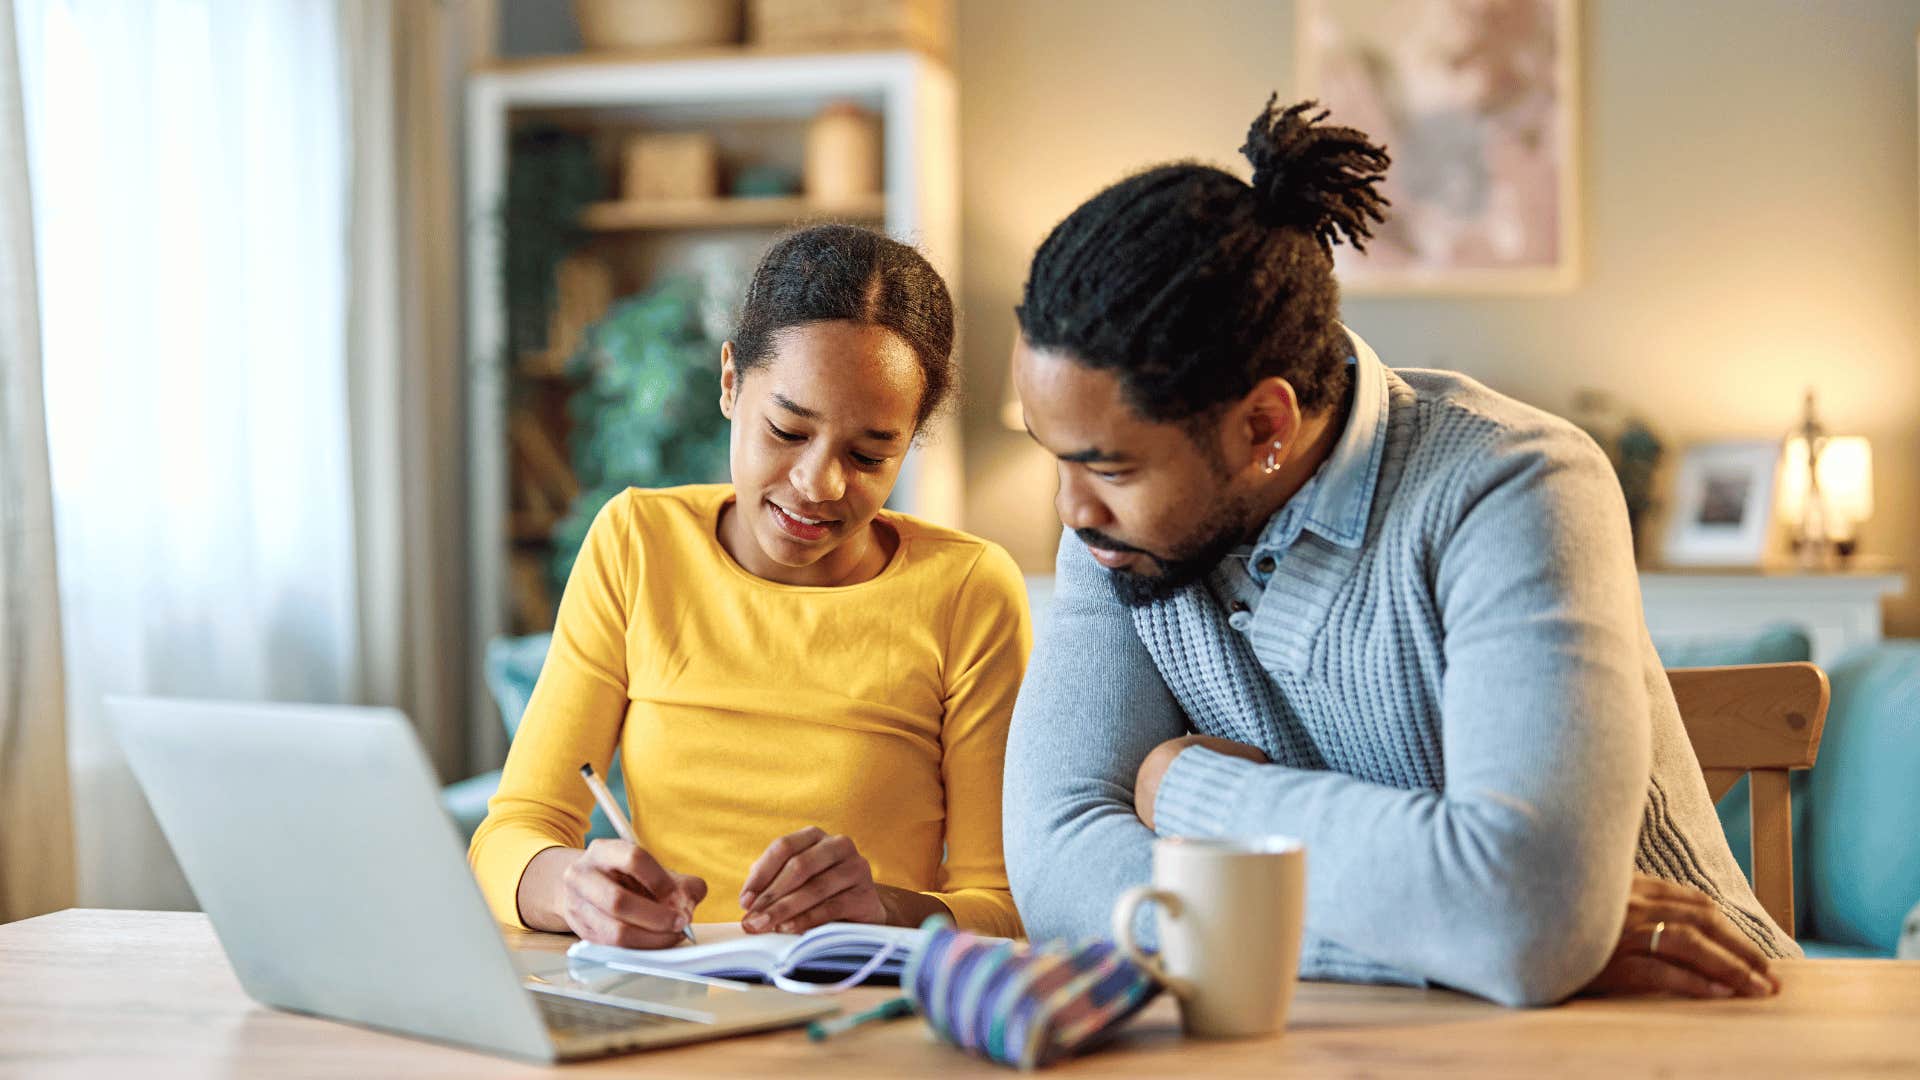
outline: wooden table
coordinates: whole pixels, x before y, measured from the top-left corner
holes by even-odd
[[[1380,1075],[1553,1077],[1729,1074],[1740,1076],[1920,1076],[1920,962],[1825,960],[1782,964],[1785,991],[1766,1001],[1588,1000],[1549,1010],[1511,1011],[1448,992],[1306,983],[1300,987],[1287,1033],[1268,1039],[1228,1042],[1182,1041],[1173,1004],[1164,998],[1134,1022],[1118,1045],[1054,1070],[1074,1075],[1376,1076]],[[561,1072],[263,1008],[244,995],[201,914],[71,910],[0,926],[0,1076],[65,1077],[117,1076],[366,1077],[376,1076],[521,1077]],[[923,1025],[911,1020],[868,1027],[818,1045],[794,1029],[565,1066],[568,1075],[733,1076],[763,1080],[792,1076],[1013,1076],[927,1039]],[[516,948],[563,949],[571,938],[508,932]],[[868,1004],[891,993],[877,988],[847,994],[848,1006]]]

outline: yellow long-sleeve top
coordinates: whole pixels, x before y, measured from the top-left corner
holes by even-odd
[[[501,784],[470,846],[469,861],[497,919],[522,926],[516,896],[521,874],[541,849],[582,844],[593,803],[578,771],[584,761],[603,773],[618,748],[638,841],[669,869],[702,877],[710,888],[696,921],[739,920],[738,895],[748,869],[773,839],[811,825],[848,836],[870,862],[875,882],[927,893],[943,901],[961,927],[1009,937],[1021,933],[1001,853],[1001,786],[1007,728],[1032,639],[1022,577],[1009,555],[990,542],[889,511],[880,516],[899,535],[898,549],[880,575],[846,587],[793,587],[753,576],[726,554],[717,537],[718,514],[734,495],[729,484],[652,491],[630,489],[605,505],[590,529],[562,599],[548,657],[508,755]]]

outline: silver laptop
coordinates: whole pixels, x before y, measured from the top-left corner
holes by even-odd
[[[109,698],[107,704],[135,774],[246,992],[270,1006],[537,1061],[571,1060],[800,1024],[837,1010],[821,1000],[727,981],[618,972],[556,955],[509,951],[469,872],[457,834],[439,805],[437,781],[405,717],[386,709]]]

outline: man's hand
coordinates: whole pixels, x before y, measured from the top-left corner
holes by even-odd
[[[1590,995],[1671,994],[1695,998],[1764,997],[1777,993],[1781,983],[1770,973],[1768,958],[1723,915],[1716,904],[1700,890],[1636,873],[1633,882],[1620,941],[1606,967],[1581,992]],[[1653,930],[1663,922],[1657,952],[1652,949]]]
[[[1269,763],[1263,752],[1253,746],[1208,736],[1194,734],[1162,742],[1150,752],[1137,771],[1135,789],[1136,814],[1149,829],[1154,827],[1153,808],[1158,789],[1166,771],[1181,752],[1190,747],[1197,746],[1219,753],[1263,764]]]

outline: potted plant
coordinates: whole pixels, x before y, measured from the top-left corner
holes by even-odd
[[[587,329],[580,348],[568,362],[568,375],[576,385],[567,407],[572,424],[570,454],[581,492],[553,531],[552,577],[557,588],[563,586],[593,518],[606,502],[629,486],[654,487],[718,481],[727,478],[730,424],[719,410],[719,345],[703,331],[701,289],[694,280],[677,276],[646,292],[615,303],[604,318]]]

